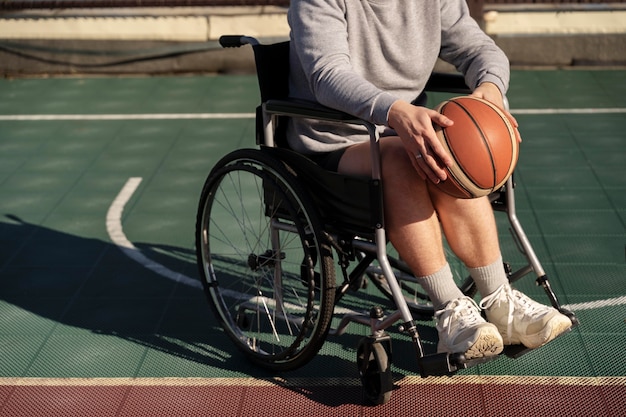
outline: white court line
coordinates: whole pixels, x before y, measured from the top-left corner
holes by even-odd
[[[528,115],[547,115],[570,114],[617,114],[626,113],[626,108],[591,108],[569,109],[562,109],[548,108],[546,109],[515,109],[511,110],[511,114]]]
[[[575,311],[588,310],[600,308],[610,306],[622,305],[626,304],[626,296],[622,296],[616,298],[586,302],[568,305],[565,305],[564,307]]]
[[[106,121],[129,120],[176,120],[229,119],[247,119],[255,117],[255,113],[158,113],[156,114],[49,114],[0,115],[0,121]],[[626,113],[626,108],[592,108],[564,109],[549,108],[545,109],[515,109],[511,110],[511,114],[526,115],[556,115],[579,114],[619,114]]]
[[[180,273],[173,271],[162,265],[148,258],[128,240],[123,231],[121,220],[125,206],[135,192],[142,181],[142,177],[130,177],[112,203],[106,215],[106,225],[107,231],[112,242],[126,255],[148,269],[166,278],[185,285],[198,289],[202,288],[202,284],[197,280]],[[562,306],[573,311],[587,310],[626,304],[626,295],[614,298],[566,305]],[[343,308],[336,308],[335,313],[341,314],[354,313],[354,311]]]
[[[23,115],[0,115],[0,121],[105,121],[128,120],[176,120],[199,119],[239,119],[254,118],[256,113],[168,113],[166,114],[95,114],[91,115],[87,114],[53,114],[45,115],[41,114]]]
[[[121,251],[126,255],[143,266],[168,279],[196,288],[201,288],[201,283],[197,280],[191,278],[183,274],[173,271],[162,265],[149,259],[127,239],[123,231],[121,221],[124,208],[138,187],[142,180],[140,177],[130,177],[111,205],[106,216],[106,227],[110,238]]]

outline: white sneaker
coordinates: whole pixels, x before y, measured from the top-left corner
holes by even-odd
[[[534,349],[544,345],[569,329],[572,324],[569,318],[554,308],[536,302],[527,296],[505,284],[492,294],[484,298],[479,306],[486,311],[487,320],[491,323],[495,324],[503,338],[505,345],[514,344],[522,344],[528,348]]]
[[[439,335],[438,352],[464,353],[466,359],[472,359],[497,355],[503,351],[503,340],[496,326],[485,321],[481,315],[479,308],[475,301],[467,296],[446,303],[444,308],[435,313],[436,326]]]

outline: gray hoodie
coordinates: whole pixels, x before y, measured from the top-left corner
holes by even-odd
[[[291,31],[290,72],[290,97],[312,100],[377,124],[384,130],[391,105],[397,100],[414,101],[421,93],[438,57],[454,65],[465,77],[466,82],[472,89],[487,81],[495,83],[504,94],[508,88],[509,76],[509,65],[507,57],[470,17],[465,0],[292,0],[288,14]],[[288,127],[289,145],[301,153],[329,152],[370,138],[361,126],[339,126],[322,122],[295,120]]]

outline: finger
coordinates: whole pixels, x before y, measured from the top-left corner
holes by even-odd
[[[435,164],[435,171],[438,172],[439,177],[443,180],[447,179],[446,178],[445,173],[442,168],[454,166],[454,160],[447,150],[444,147],[439,140],[435,133],[434,138],[428,138],[430,149],[427,154],[431,156],[433,164]],[[428,163],[430,164],[430,159],[428,158]]]
[[[438,125],[443,128],[453,126],[454,121],[443,115],[433,110],[433,114],[430,115],[433,122],[433,129],[424,133],[424,137],[431,149],[434,157],[439,159],[439,165],[442,167],[447,166],[451,166],[455,163],[452,158],[442,145],[436,133],[435,129],[439,130],[439,127],[434,125]],[[445,180],[445,176],[440,179]],[[441,171],[439,177],[444,171]]]
[[[509,112],[505,110],[505,114],[513,126],[517,141],[520,143],[522,142],[522,139],[518,129],[519,128],[519,124],[515,117]]]
[[[519,124],[515,117],[508,111],[505,110],[504,112],[507,117],[514,127],[517,128],[519,127]]]
[[[420,160],[423,163],[423,158],[420,152],[411,153],[413,152],[407,150],[411,163],[413,167],[418,174],[422,180],[427,180],[428,177],[424,171],[423,165],[424,164],[420,164]]]
[[[429,115],[432,121],[438,125],[444,127],[448,127],[453,125],[454,124],[453,120],[450,119],[446,116],[438,112],[434,111],[432,111]]]
[[[407,149],[407,152],[414,168],[422,180],[428,180],[436,184],[437,184],[441,181],[440,176],[435,173],[432,168],[431,163],[435,162],[433,158],[424,151],[411,151]]]
[[[447,175],[444,169],[440,165],[439,161],[431,152],[424,154],[421,159],[428,168],[429,169],[425,169],[426,173],[431,181],[436,184],[447,179]]]
[[[432,153],[427,151],[419,151],[412,155],[412,162],[416,168],[422,179],[426,180],[427,179],[436,184],[448,178],[447,177],[446,172],[440,167],[439,163]]]
[[[424,146],[425,150],[420,151],[424,156],[431,155],[433,159],[432,163],[428,160],[429,165],[433,166],[434,171],[436,172],[440,179],[445,180],[447,177],[442,169],[445,167],[449,167],[455,164],[451,155],[446,150],[442,144],[434,128],[422,134],[425,142]]]

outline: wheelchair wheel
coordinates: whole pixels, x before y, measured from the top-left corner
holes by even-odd
[[[363,388],[364,396],[368,403],[377,405],[387,403],[390,399],[393,388],[393,376],[391,370],[391,350],[390,339],[379,341],[374,338],[369,337],[361,340],[357,349],[357,364]]]
[[[280,162],[259,150],[239,150],[227,155],[214,167],[204,186],[198,210],[196,230],[196,250],[204,290],[223,328],[238,348],[259,365],[274,370],[289,370],[303,365],[313,357],[322,346],[329,328],[334,306],[334,272],[331,249],[320,237],[320,224],[314,207],[292,173]]]
[[[392,248],[391,248],[388,258],[394,273],[398,280],[408,306],[417,320],[430,320],[434,314],[434,310],[431,302],[428,296],[424,290],[420,285],[407,264],[400,259]],[[463,264],[446,248],[446,254],[456,283],[460,290],[466,295],[473,297],[476,293],[476,287],[473,281],[469,276]],[[388,299],[393,301],[393,297],[388,282],[381,269],[375,262],[368,269],[366,274],[376,286]]]

